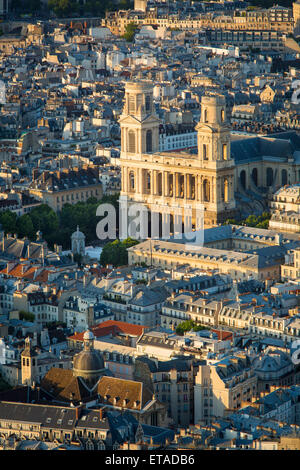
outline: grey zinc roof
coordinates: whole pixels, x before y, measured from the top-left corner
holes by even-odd
[[[142,306],[149,306],[154,304],[163,302],[166,298],[167,297],[167,293],[161,288],[155,289],[143,288],[138,291],[128,303],[133,305]]]
[[[290,158],[296,150],[300,150],[300,139],[296,133],[288,132],[286,133],[280,133],[273,136],[271,134],[267,137],[256,137],[232,141],[231,146],[231,154],[235,162],[242,162],[259,161],[264,157],[272,157],[286,160],[289,156]]]
[[[147,364],[151,372],[155,373],[156,372],[166,372],[175,369],[178,371],[189,371],[191,368],[190,362],[192,362],[186,357],[180,357],[172,359],[168,361],[155,361],[145,356],[146,357],[139,357],[138,360]]]
[[[76,427],[81,428],[94,428],[109,429],[109,425],[108,420],[104,419],[100,419],[100,411],[98,410],[94,410],[86,408],[81,414]]]
[[[57,428],[69,430],[74,428],[76,416],[75,409],[55,406],[42,405],[18,403],[0,402],[0,420],[11,420],[13,416],[14,421],[25,422],[31,422],[46,427]]]

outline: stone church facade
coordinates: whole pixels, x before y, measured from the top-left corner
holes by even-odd
[[[177,215],[187,210],[191,211],[193,228],[201,228],[197,218],[201,207],[205,228],[216,226],[231,218],[236,218],[255,213],[260,213],[268,208],[269,195],[281,186],[287,184],[292,184],[300,180],[300,139],[295,132],[282,133],[275,136],[252,137],[233,140],[229,123],[227,118],[225,97],[217,93],[212,95],[202,97],[201,106],[201,118],[195,129],[198,134],[198,151],[174,152],[159,152],[159,128],[160,122],[156,114],[153,99],[153,84],[148,82],[127,82],[125,89],[125,105],[120,119],[121,133],[121,157],[122,183],[120,201],[126,200],[130,203],[144,203],[152,214],[158,214],[161,222],[169,216],[171,232]]]

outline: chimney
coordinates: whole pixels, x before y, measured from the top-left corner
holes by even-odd
[[[76,414],[76,421],[78,421],[80,417],[81,413],[82,406],[81,408],[81,406],[77,406],[75,410]]]
[[[43,174],[43,182],[45,183],[48,177],[49,173],[49,171],[44,171]]]
[[[103,408],[100,408],[99,413],[99,417],[102,422],[103,419]]]
[[[33,168],[32,175],[32,180],[35,181],[38,179],[39,173],[39,171],[36,167],[34,170]]]

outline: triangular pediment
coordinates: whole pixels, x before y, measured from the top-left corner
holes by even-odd
[[[153,115],[149,115],[145,118],[141,120],[138,119],[138,118],[131,115],[127,115],[125,116],[121,116],[119,119],[119,123],[135,124],[140,123],[138,124],[147,123],[159,123],[161,122],[159,118],[157,116]]]

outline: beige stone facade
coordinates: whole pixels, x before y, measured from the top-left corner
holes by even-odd
[[[108,12],[102,22],[102,26],[108,27],[113,34],[119,35],[123,35],[128,24],[133,22],[139,26],[146,25],[153,25],[173,29],[191,30],[216,29],[222,30],[241,31],[249,30],[258,31],[280,31],[286,34],[292,33],[294,29],[294,24],[293,15],[291,9],[285,8],[279,9],[274,8],[263,10],[245,11],[241,12],[237,11],[234,15],[224,15],[216,16],[211,13],[204,14],[197,17],[184,18],[179,15],[162,15],[158,13],[156,9],[146,10],[143,0],[138,0],[135,5],[140,4],[135,8],[136,12],[131,10],[127,11],[121,10],[117,12]],[[294,18],[297,13],[297,2],[293,6]]]
[[[195,379],[195,424],[200,422],[209,423],[213,417],[224,417],[229,410],[238,410],[242,405],[242,403],[247,401],[251,403],[253,397],[255,397],[257,392],[257,378],[253,371],[248,357],[244,355],[239,355],[227,359],[214,364],[201,365]]]
[[[234,163],[231,158],[230,147],[230,130],[227,124],[225,100],[222,95],[206,96],[202,98],[202,107],[201,120],[196,128],[198,135],[198,154],[158,152],[159,144],[159,120],[155,113],[153,103],[153,84],[145,83],[127,83],[125,93],[125,104],[123,112],[120,118],[121,132],[121,157],[122,179],[121,198],[127,198],[131,203],[143,202],[152,213],[159,214],[160,220],[170,216],[171,233],[175,225],[175,219],[179,214],[184,217],[183,211],[188,208],[192,213],[192,220],[194,227],[200,228],[196,217],[200,211],[204,210],[204,224],[208,227],[221,223],[235,214],[234,184]]]

